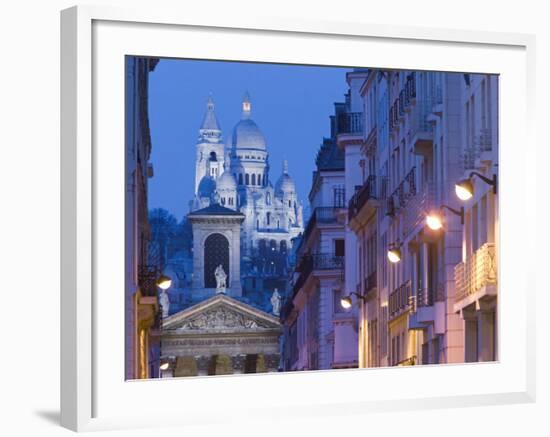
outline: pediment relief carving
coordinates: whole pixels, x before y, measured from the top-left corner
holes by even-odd
[[[218,307],[203,312],[186,320],[181,321],[176,328],[178,330],[190,330],[233,329],[246,329],[269,328],[275,328],[273,325],[237,312],[224,307]]]

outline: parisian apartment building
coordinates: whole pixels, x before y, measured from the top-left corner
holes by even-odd
[[[331,138],[324,139],[318,154],[309,197],[312,214],[295,246],[296,268],[292,275],[290,291],[282,312],[284,328],[283,369],[290,370],[392,366],[489,361],[498,360],[497,336],[498,196],[498,76],[491,75],[399,70],[354,69],[346,75],[348,90],[344,102],[335,104],[335,112],[331,119]]]

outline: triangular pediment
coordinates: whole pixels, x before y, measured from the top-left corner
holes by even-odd
[[[272,315],[232,298],[224,294],[219,294],[211,298],[170,316],[163,321],[163,330],[168,331],[192,332],[201,331],[211,331],[215,332],[224,331],[258,330],[264,330],[281,329],[280,320]]]

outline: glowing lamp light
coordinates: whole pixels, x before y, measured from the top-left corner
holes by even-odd
[[[161,371],[162,370],[167,370],[169,367],[169,362],[167,361],[165,361],[161,363],[159,367]]]
[[[394,263],[398,263],[401,259],[401,251],[399,248],[395,247],[394,248],[390,248],[387,253],[387,256],[390,262]]]
[[[474,189],[473,184],[470,179],[464,179],[455,184],[455,192],[457,196],[460,200],[466,201],[473,197]]]
[[[163,290],[166,290],[171,287],[172,283],[172,279],[170,277],[163,275],[162,275],[157,279],[156,284],[157,286]]]
[[[429,228],[433,230],[439,230],[443,227],[443,223],[441,218],[440,215],[432,213],[432,214],[427,215],[426,219],[426,223]]]
[[[352,307],[352,301],[351,296],[346,296],[341,298],[340,303],[343,309],[348,309]]]

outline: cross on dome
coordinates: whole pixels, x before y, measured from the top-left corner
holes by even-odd
[[[247,120],[250,116],[251,112],[251,108],[250,97],[248,91],[244,94],[242,105],[242,118]]]
[[[284,159],[283,162],[283,172],[284,174],[288,174],[288,160]]]

